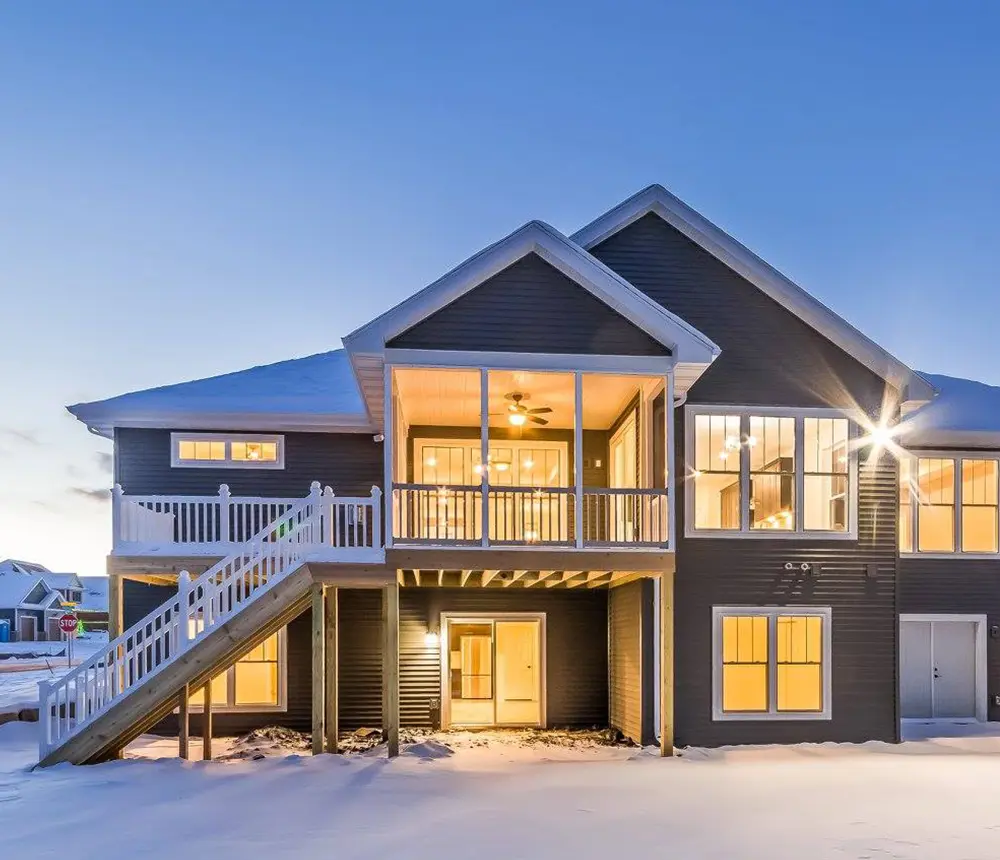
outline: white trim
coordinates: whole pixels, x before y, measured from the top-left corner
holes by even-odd
[[[514,621],[535,620],[539,621],[539,657],[540,661],[539,682],[539,727],[543,728],[547,727],[547,612],[472,612],[442,611],[439,617],[439,623],[441,715],[441,727],[446,730],[451,726],[450,648],[448,626],[453,622],[483,623],[489,621],[494,624],[498,621]],[[493,686],[494,716],[496,703],[496,677],[494,672]],[[492,646],[494,653],[496,646],[494,625]]]
[[[962,497],[963,488],[962,473],[962,463],[966,460],[997,462],[997,479],[1000,483],[1000,452],[959,450],[928,449],[904,452],[909,464],[911,478],[916,482],[918,478],[918,459],[941,459],[954,461],[954,549],[950,551],[930,551],[924,552],[919,550],[919,511],[921,507],[915,485],[911,493],[910,503],[911,527],[911,550],[899,552],[901,559],[965,559],[994,560],[1000,557],[1000,486],[998,486],[996,521],[997,551],[965,551],[961,549],[964,508]]]
[[[111,439],[115,428],[161,429],[182,426],[193,431],[208,431],[231,430],[235,425],[254,432],[298,432],[361,433],[376,432],[368,415],[336,414],[323,415],[294,413],[268,413],[254,412],[208,413],[186,410],[137,413],[130,415],[105,409],[86,409],[87,403],[78,406],[66,407],[68,411],[85,424],[94,434]]]
[[[981,723],[988,720],[988,656],[987,633],[988,618],[986,614],[924,613],[900,613],[899,618],[900,625],[905,621],[932,623],[937,622],[959,622],[976,624],[975,687],[976,709],[975,719]],[[947,723],[970,719],[959,717],[940,718],[936,717],[924,718],[901,718],[901,721],[916,723],[938,722]],[[901,642],[899,646],[899,659],[902,659]],[[932,680],[932,712],[933,710],[933,678]],[[900,685],[903,677],[900,672]]]
[[[832,719],[832,609],[828,607],[802,606],[712,606],[712,721],[811,721]],[[768,620],[768,695],[769,713],[725,713],[722,709],[722,627],[721,620],[723,616],[766,616]],[[776,619],[782,615],[813,616],[823,618],[822,633],[823,637],[822,656],[823,710],[818,712],[777,712],[776,693],[777,660],[776,645]]]
[[[923,401],[932,399],[935,390],[927,381],[731,236],[661,186],[654,183],[606,212],[571,236],[572,240],[588,250],[648,214],[655,214],[832,342],[854,357],[879,376],[905,392],[905,399]]]
[[[686,538],[759,539],[795,540],[812,539],[857,541],[859,533],[858,508],[859,503],[860,453],[857,443],[859,437],[858,412],[833,408],[686,404],[685,409],[685,431],[684,448],[685,478],[684,482],[685,504],[684,534]],[[697,528],[694,523],[695,514],[694,481],[692,474],[695,470],[695,417],[699,415],[726,415],[739,416],[741,437],[749,435],[749,417],[790,417],[795,419],[795,529],[786,531],[774,529],[752,529],[749,522],[750,480],[749,458],[746,447],[741,444],[739,477],[741,486],[740,529],[717,529]],[[805,530],[804,525],[804,494],[801,490],[804,484],[805,466],[803,454],[805,418],[843,418],[848,420],[849,479],[848,527],[846,531],[822,530]]]
[[[662,375],[673,369],[674,361],[670,356],[631,356],[560,353],[556,354],[407,349],[386,349],[384,354],[386,362],[394,365],[427,368],[505,369],[561,372],[574,371],[626,375]]]
[[[170,448],[171,468],[269,470],[284,469],[285,445],[283,435],[266,435],[247,433],[234,433],[222,434],[216,433],[172,432],[170,436]],[[225,444],[225,460],[184,460],[179,457],[179,443],[197,441],[220,442]],[[238,461],[231,459],[233,442],[240,443],[274,443],[276,447],[276,461]]]
[[[394,484],[394,475],[396,467],[394,405],[394,366],[387,361],[383,366],[383,384],[384,412],[383,443],[385,502],[385,511],[384,542],[387,549],[392,548],[395,529],[394,505],[395,501]]]
[[[574,522],[574,541],[576,549],[581,549],[584,544],[584,510],[583,506],[584,494],[583,465],[584,461],[583,452],[583,374],[577,370],[574,374]]]

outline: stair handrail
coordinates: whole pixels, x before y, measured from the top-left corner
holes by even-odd
[[[40,759],[74,735],[116,701],[179,657],[190,645],[227,620],[237,610],[276,582],[305,548],[313,548],[320,536],[321,490],[318,482],[313,482],[310,494],[263,528],[235,551],[214,564],[142,619],[59,679],[39,682]],[[238,601],[230,600],[228,610],[215,612],[215,601],[225,589],[215,581],[221,576],[231,583],[262,566],[266,575]],[[201,610],[201,629],[190,635],[191,609]],[[143,638],[142,651],[137,655],[128,655],[129,641]],[[161,630],[146,644],[145,629],[158,622]],[[137,665],[120,664],[120,656],[136,659]],[[86,678],[85,695],[81,701],[80,678]],[[284,530],[290,522],[292,526],[275,541],[273,535]],[[267,558],[272,561],[267,573]],[[146,648],[153,652],[146,658]],[[145,667],[147,660],[155,665]],[[73,699],[69,694],[72,683]]]

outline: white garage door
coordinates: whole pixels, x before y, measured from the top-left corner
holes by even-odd
[[[977,622],[972,620],[900,620],[901,715],[905,718],[975,718],[977,714]]]

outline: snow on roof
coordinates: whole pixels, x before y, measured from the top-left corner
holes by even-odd
[[[40,564],[21,560],[7,559],[0,562],[0,574],[13,572],[14,573],[45,573],[49,572],[47,568]]]
[[[938,391],[938,395],[928,404],[905,418],[899,440],[907,447],[961,446],[978,447],[1000,447],[1000,387],[977,381],[944,375],[920,372]]]
[[[83,585],[79,577],[74,573],[59,573],[45,572],[42,577],[48,586],[53,589],[64,589],[68,588],[77,589],[82,589]]]
[[[0,608],[8,609],[21,606],[34,588],[43,581],[42,575],[37,573],[5,572],[0,575]]]
[[[83,598],[76,608],[79,610],[95,612],[106,612],[109,608],[109,578],[105,576],[89,576],[80,578],[84,589]]]
[[[163,426],[164,420],[189,429],[254,429],[248,424],[253,423],[263,429],[325,429],[344,420],[359,426],[367,426],[367,414],[346,351],[341,349],[211,377],[129,393],[102,401],[78,404],[68,407],[71,413],[103,435],[108,435],[115,426]]]

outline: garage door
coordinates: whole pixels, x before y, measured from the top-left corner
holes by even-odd
[[[900,633],[901,714],[905,718],[975,718],[977,710],[976,682],[977,670],[977,622],[962,620],[901,620]]]

